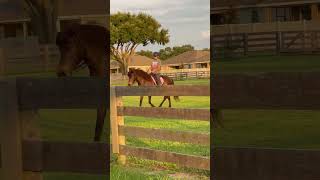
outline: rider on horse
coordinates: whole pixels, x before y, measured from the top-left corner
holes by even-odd
[[[153,53],[154,59],[154,60],[151,65],[150,69],[147,71],[151,71],[150,75],[155,79],[156,83],[156,85],[159,85],[157,86],[161,85],[160,74],[161,67],[159,57],[158,59],[159,54],[160,53],[157,52]]]

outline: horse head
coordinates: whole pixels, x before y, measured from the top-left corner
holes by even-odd
[[[128,86],[132,86],[135,82],[136,80],[136,76],[135,69],[133,68],[129,68],[129,70],[127,74],[128,78],[129,78],[128,81]]]
[[[73,70],[76,69],[79,64],[80,64],[81,60],[80,55],[84,52],[80,50],[79,45],[77,34],[75,27],[66,30],[62,32],[58,32],[57,34],[56,41],[56,45],[58,46],[60,53],[60,60],[57,69],[57,74],[60,78],[60,76],[65,76],[70,75]]]

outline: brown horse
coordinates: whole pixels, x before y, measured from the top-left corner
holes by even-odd
[[[84,65],[85,65],[89,68],[90,76],[99,77],[107,79],[107,74],[109,67],[109,63],[107,63],[108,58],[110,57],[108,53],[110,48],[109,41],[110,37],[109,33],[107,29],[101,26],[95,25],[85,25],[75,24],[64,31],[57,34],[56,43],[59,48],[60,53],[61,57],[59,64],[57,68],[57,73],[58,77],[62,77],[66,76],[71,75],[73,71]],[[104,124],[104,120],[106,115],[106,104],[97,109],[97,116],[94,141],[100,141],[102,130]],[[106,84],[109,82],[105,82]]]
[[[128,82],[128,86],[130,86],[137,82],[138,86],[155,86],[155,83],[151,75],[144,71],[140,69],[138,69],[130,68],[128,74],[127,74],[129,79]],[[161,77],[163,81],[163,85],[174,85],[174,81],[168,77],[163,75],[161,75]],[[163,100],[159,106],[160,107],[162,106],[164,102],[168,99],[169,103],[169,107],[171,107],[171,100],[170,96],[164,96]],[[148,96],[149,100],[149,104],[153,107],[156,107],[152,104],[151,100],[151,96]],[[140,96],[140,107],[142,106],[143,96]],[[178,96],[174,96],[175,101],[179,101],[179,97]]]

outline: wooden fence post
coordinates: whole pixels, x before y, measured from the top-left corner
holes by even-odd
[[[0,75],[4,75],[2,76],[6,75],[6,71],[7,57],[5,53],[5,50],[2,48],[0,48]]]
[[[243,35],[243,40],[244,46],[243,44],[244,50],[244,56],[247,56],[248,54],[248,35],[249,34],[245,33]]]
[[[22,134],[22,140],[41,140],[40,128],[39,125],[36,120],[36,111],[34,110],[24,110],[26,111],[21,111],[19,112],[21,124],[22,130],[21,128]],[[23,180],[42,180],[43,178],[41,171],[42,163],[42,156],[41,151],[42,153],[42,149],[40,146],[40,149],[36,151],[41,153],[37,155],[37,162],[33,162],[37,164],[40,169],[39,168],[38,172],[24,171],[23,174]]]
[[[279,31],[277,32],[276,33],[276,54],[280,54],[281,48],[281,32]]]
[[[116,103],[117,107],[122,107],[123,105],[122,97],[116,95]],[[117,115],[117,122],[119,126],[123,126],[124,124],[124,117],[122,116]],[[118,160],[119,163],[124,165],[126,162],[126,156],[124,155],[119,155]],[[125,136],[120,136],[119,134],[119,145],[125,145]]]
[[[116,92],[115,87],[111,87],[110,92],[110,118],[111,122],[112,142],[112,149],[113,153],[118,154],[118,162],[121,164],[125,164],[126,162],[126,156],[124,155],[120,155],[119,145],[125,145],[125,136],[120,136],[119,133],[119,125],[124,125],[124,120],[123,116],[118,116],[117,110],[117,106],[123,106],[122,98],[119,96],[117,96]]]
[[[44,60],[43,58],[44,71],[48,72],[49,70],[48,65],[49,67],[49,47],[46,43],[43,47],[44,49]]]
[[[16,91],[16,85],[15,80],[8,80],[4,81],[0,81],[0,136],[1,142],[0,140],[1,148],[2,172],[0,179],[3,180],[22,180],[23,178],[22,148],[21,133],[21,126],[20,122],[18,115],[18,103]]]

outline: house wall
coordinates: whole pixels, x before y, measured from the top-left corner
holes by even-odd
[[[240,9],[239,12],[239,23],[244,24],[248,23],[252,23],[252,16],[253,12],[251,11],[256,11],[257,13],[257,18],[258,22],[263,22],[264,20],[263,8],[246,8],[244,9]]]
[[[214,34],[239,33],[263,32],[276,31],[292,31],[315,30],[320,30],[320,16],[319,7],[320,3],[309,4],[311,16],[311,20],[303,20],[303,16],[300,12],[300,8],[304,5],[286,6],[288,7],[282,6],[282,8],[286,8],[284,15],[285,15],[284,21],[280,22],[282,18],[276,17],[276,12],[279,11],[278,7],[263,7],[259,8],[258,12],[260,19],[260,23],[251,23],[251,13],[252,9],[248,8],[240,10],[239,13],[240,20],[239,24],[235,24],[213,25],[211,27],[211,33]]]

